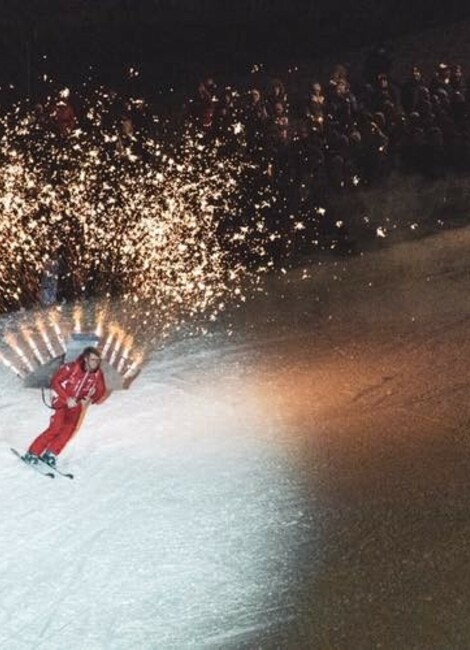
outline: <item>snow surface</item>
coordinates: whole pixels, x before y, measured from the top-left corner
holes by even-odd
[[[466,648],[470,646],[469,501],[469,269],[470,229],[463,229],[350,259],[324,259],[267,282],[268,295],[260,295],[229,315],[212,336],[185,341],[155,353],[129,391],[114,393],[103,405],[90,408],[82,428],[62,456],[63,467],[75,472],[75,481],[43,478],[18,462],[8,447],[23,449],[46,426],[49,416],[37,391],[25,390],[7,369],[0,368],[0,649],[5,650],[147,650],[199,648],[278,648],[359,649]]]

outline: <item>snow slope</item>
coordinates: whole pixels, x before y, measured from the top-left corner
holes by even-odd
[[[388,648],[465,648],[470,644],[468,589],[469,469],[469,264],[470,233],[467,228],[344,261],[324,260],[267,282],[268,296],[259,296],[225,318],[235,327],[232,338],[220,333],[198,340],[186,341],[154,354],[129,391],[113,394],[101,407],[91,407],[80,432],[63,455],[63,465],[77,473],[74,481],[46,479],[23,467],[8,450],[11,445],[22,449],[46,424],[49,416],[37,391],[24,390],[9,371],[0,367],[0,647],[5,650],[147,650],[199,648]]]

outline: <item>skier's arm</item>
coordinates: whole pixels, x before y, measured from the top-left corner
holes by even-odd
[[[51,381],[51,387],[54,391],[63,401],[67,401],[69,396],[62,386],[61,387],[62,382],[68,378],[71,372],[72,368],[71,364],[67,364],[63,366],[56,372]]]

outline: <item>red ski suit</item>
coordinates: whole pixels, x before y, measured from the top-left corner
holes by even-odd
[[[105,380],[102,371],[98,368],[95,372],[85,370],[85,360],[80,356],[76,361],[62,366],[52,378],[51,387],[56,394],[53,400],[52,405],[55,410],[51,418],[49,427],[34,440],[28,451],[33,454],[40,455],[47,451],[57,456],[69,441],[78,427],[84,407],[82,400],[93,403],[100,401],[104,396],[106,392]],[[78,405],[71,408],[67,406],[67,398],[74,398]]]

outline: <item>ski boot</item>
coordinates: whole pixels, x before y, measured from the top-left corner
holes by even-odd
[[[51,467],[54,468],[56,467],[56,456],[52,452],[46,451],[41,456],[41,460]]]
[[[39,461],[39,457],[35,454],[28,452],[26,452],[22,457],[25,462],[29,464],[36,465],[37,465]]]

